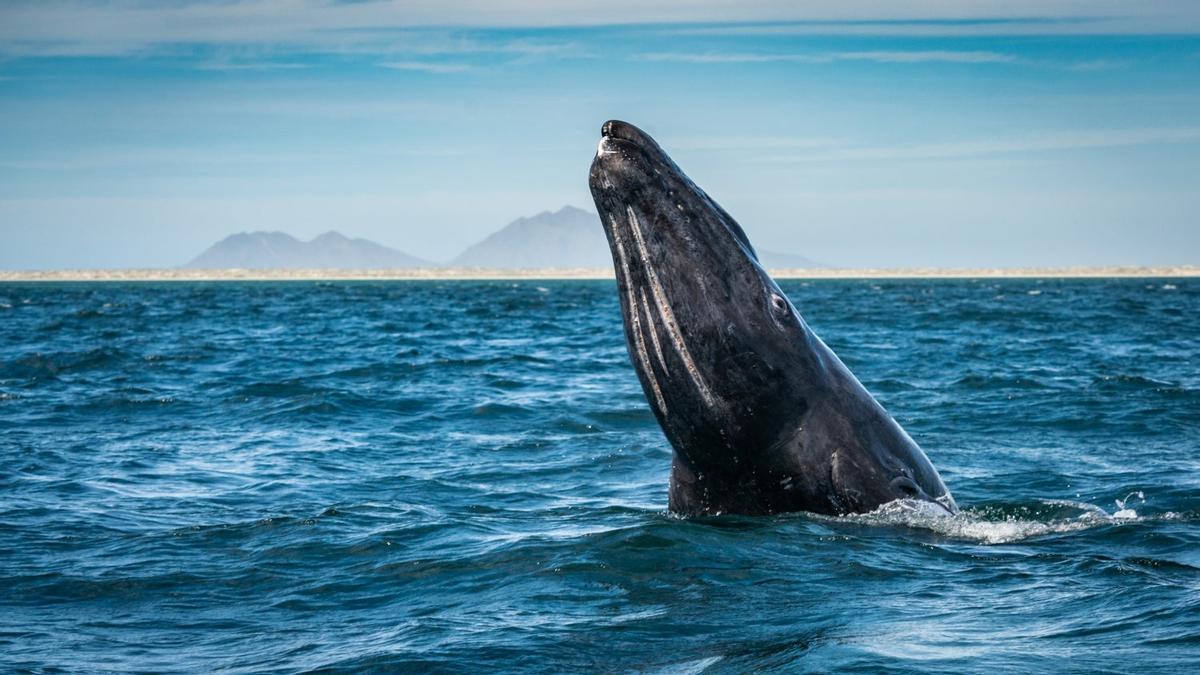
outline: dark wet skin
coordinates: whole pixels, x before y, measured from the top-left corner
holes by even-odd
[[[649,403],[674,450],[669,499],[670,510],[684,514],[810,512],[825,514],[864,513],[901,498],[941,504],[949,514],[958,510],[939,475],[921,449],[865,389],[837,356],[808,328],[800,314],[763,269],[741,227],[682,172],[652,138],[631,124],[613,120],[603,125],[601,142],[590,172],[590,185],[614,258],[627,345]]]

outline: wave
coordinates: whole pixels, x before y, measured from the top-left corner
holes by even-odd
[[[1109,526],[1117,526],[1156,520],[1177,520],[1183,518],[1181,514],[1169,512],[1152,516],[1140,516],[1135,508],[1145,502],[1144,492],[1135,492],[1115,501],[1116,508],[1111,513],[1096,505],[1078,501],[1052,499],[1023,504],[994,504],[965,509],[950,516],[939,505],[917,500],[899,500],[891,502],[868,514],[855,514],[835,517],[815,516],[829,521],[878,526],[903,527],[930,531],[945,537],[984,544],[1007,544],[1051,535],[1078,532]]]
[[[98,370],[109,370],[123,363],[127,355],[118,348],[105,347],[79,351],[25,354],[9,361],[0,361],[0,379],[30,379],[53,378],[61,374]]]

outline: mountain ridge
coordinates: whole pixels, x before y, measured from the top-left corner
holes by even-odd
[[[598,267],[612,265],[607,243],[596,214],[566,204],[556,212],[544,211],[534,215],[518,218],[468,248],[450,261],[449,266],[509,268],[575,267]]]
[[[568,268],[608,268],[613,265],[609,248],[598,214],[566,204],[556,211],[545,211],[516,219],[469,246],[445,264],[426,260],[363,238],[349,238],[335,231],[325,232],[306,242],[281,231],[262,231],[242,232],[227,236],[184,265],[184,269],[366,269],[451,267],[509,269]],[[777,269],[816,269],[830,267],[802,256],[761,249],[757,253],[762,266]]]
[[[347,269],[434,267],[434,263],[362,238],[349,238],[335,231],[327,231],[306,242],[281,231],[253,231],[232,234],[217,242],[182,267],[193,269],[287,269],[310,268]]]
[[[516,219],[479,242],[470,246],[450,262],[449,266],[498,268],[505,269],[560,267],[608,267],[612,265],[611,255],[598,215],[592,212],[565,204],[556,212],[544,211],[537,214]],[[801,255],[758,249],[757,253],[762,266],[769,268],[813,269],[830,267]],[[547,243],[538,246],[532,245],[530,239],[541,238]]]

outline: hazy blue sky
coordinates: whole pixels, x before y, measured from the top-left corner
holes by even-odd
[[[232,0],[217,3],[4,1],[0,6],[0,268],[172,266],[182,263],[222,236],[243,230],[282,230],[306,238],[332,228],[433,259],[445,259],[515,217],[570,204],[592,208],[585,177],[603,120],[622,117],[652,132],[693,178],[738,218],[757,245],[846,266],[1200,263],[1200,2],[1025,1],[707,2],[342,2],[290,0]]]

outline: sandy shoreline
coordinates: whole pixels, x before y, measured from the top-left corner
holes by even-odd
[[[329,281],[352,280],[525,280],[548,279],[612,279],[612,269],[600,268],[492,269],[488,268],[414,268],[410,269],[235,269],[213,270],[189,269],[111,269],[20,271],[0,271],[0,282],[127,281]],[[1200,277],[1200,266],[1169,266],[1159,267],[1109,266],[1102,267],[961,268],[829,269],[771,269],[771,274],[777,278],[804,279],[896,279],[919,278],[1096,278],[1119,277]]]

